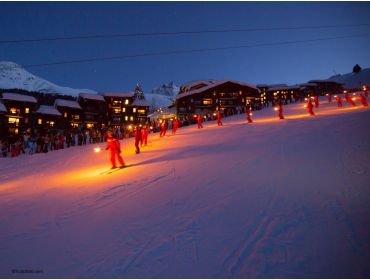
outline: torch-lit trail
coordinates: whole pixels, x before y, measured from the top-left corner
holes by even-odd
[[[351,108],[345,100],[340,110],[334,102],[321,101],[318,109],[314,108],[315,116],[310,116],[302,102],[283,107],[285,120],[279,120],[272,107],[253,112],[253,124],[246,124],[245,114],[222,119],[224,127],[218,127],[216,121],[203,123],[204,129],[197,129],[196,125],[179,129],[177,135],[159,138],[159,134],[150,134],[148,146],[143,148],[141,154],[135,155],[134,139],[120,141],[124,160],[130,167],[108,174],[101,174],[111,167],[104,144],[70,148],[37,155],[0,159],[0,277],[13,278],[12,269],[26,269],[43,270],[38,274],[25,274],[24,277],[51,278],[55,277],[184,278],[230,277],[251,278],[344,278],[370,278],[370,128],[370,110],[358,104]],[[100,147],[101,151],[93,152]]]

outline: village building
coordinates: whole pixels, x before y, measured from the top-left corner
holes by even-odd
[[[328,94],[333,94],[331,95],[339,94],[343,93],[343,84],[341,83],[330,80],[311,80],[307,83],[312,83],[316,85],[316,93],[319,95],[323,95],[321,96]]]
[[[5,106],[1,101],[0,103],[0,139],[3,134],[4,136],[7,131],[6,120],[5,114],[6,116],[7,110]]]
[[[34,132],[37,133],[42,133],[46,131],[46,130],[53,131],[57,130],[61,125],[60,123],[62,115],[55,107],[46,105],[40,105],[39,109],[33,113],[34,118],[34,122],[33,127],[35,128]]]
[[[16,135],[22,131],[31,131],[32,124],[31,115],[32,117],[32,112],[36,110],[37,106],[37,99],[31,96],[20,94],[3,92],[2,95],[2,103],[6,109],[5,120],[7,128],[5,133],[8,134]]]
[[[83,122],[82,117],[83,113],[81,107],[77,101],[62,99],[56,99],[54,103],[54,106],[62,115],[59,122],[59,128],[62,129],[79,128],[80,130],[83,126]]]
[[[102,95],[87,93],[80,93],[79,96],[78,101],[82,109],[82,119],[85,129],[101,128],[106,125],[108,117],[108,107],[106,101]]]
[[[294,85],[290,86],[284,85],[277,85],[279,86],[275,86],[268,88],[268,94],[267,94],[269,102],[272,102],[272,105],[292,103],[302,99],[304,94],[301,89],[300,85]]]
[[[117,128],[121,127],[124,124],[130,122],[134,122],[134,115],[133,110],[130,106],[133,102],[133,98],[134,94],[131,92],[108,92],[101,94],[104,98],[108,104],[108,126],[111,126]]]
[[[217,111],[221,111],[226,116],[238,113],[245,112],[246,106],[256,109],[257,105],[256,98],[259,98],[260,92],[256,87],[242,82],[229,80],[218,81],[212,80],[208,80],[204,81],[196,81],[180,87],[180,91],[175,100],[177,112],[180,119],[191,119],[196,114],[200,114],[204,117],[212,115]]]

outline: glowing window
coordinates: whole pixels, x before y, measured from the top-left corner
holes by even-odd
[[[16,108],[11,108],[10,111],[12,114],[16,114],[18,111],[18,109]]]
[[[38,124],[41,125],[42,123],[42,119],[38,119]]]
[[[29,108],[25,108],[25,113],[28,114],[29,112]]]
[[[136,108],[133,108],[133,113],[136,113]]]
[[[129,100],[127,98],[125,101],[126,106],[127,105],[129,104]]]
[[[122,108],[122,112],[126,112],[126,108]]]
[[[130,116],[130,121],[133,121],[133,116]]]
[[[94,126],[95,125],[91,123],[87,123],[86,126],[88,128],[93,128]]]
[[[18,125],[19,123],[19,118],[17,118],[10,117],[9,116],[8,123],[13,124],[14,124]]]
[[[114,111],[113,109],[114,113],[118,114],[118,112],[119,114],[121,110],[119,109],[114,109]]]
[[[125,116],[125,121],[128,121],[128,116]]]
[[[67,112],[64,112],[64,116],[63,114],[64,118],[67,118],[68,115]]]
[[[212,99],[203,99],[203,104],[206,105],[211,105],[212,103]]]
[[[138,112],[140,114],[145,114],[146,113],[145,109],[139,109]]]

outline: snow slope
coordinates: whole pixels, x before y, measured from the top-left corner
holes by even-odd
[[[329,78],[329,80],[331,80],[344,83],[344,87],[348,89],[356,88],[357,89],[361,89],[363,85],[370,85],[370,68],[369,68],[361,70],[358,74],[353,73],[349,73],[342,75],[336,75]]]
[[[44,93],[56,93],[74,96],[78,96],[78,94],[82,92],[89,93],[97,93],[96,91],[85,89],[74,89],[72,88],[59,86],[46,80],[36,76],[30,73],[19,65],[13,62],[0,61],[0,88],[5,89],[16,89],[14,88],[23,89],[29,91],[39,92]]]
[[[322,102],[314,117],[309,117],[302,104],[284,106],[286,120],[278,120],[272,108],[254,112],[254,124],[246,125],[244,115],[224,119],[225,127],[219,127],[213,122],[206,123],[201,131],[192,127],[179,128],[179,135],[159,138],[158,134],[149,136],[149,142],[140,155],[135,155],[133,139],[121,141],[121,145],[128,168],[108,175],[99,174],[109,168],[107,153],[93,153],[93,145],[17,158],[0,158],[0,277],[5,278],[23,277],[52,278],[249,278],[370,278],[370,141],[370,109],[358,106],[339,109],[332,103]],[[42,269],[42,274],[11,274],[11,269]]]

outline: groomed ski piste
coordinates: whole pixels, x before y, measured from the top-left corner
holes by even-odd
[[[279,120],[276,112],[270,107],[253,113],[254,124],[246,124],[245,114],[222,119],[225,126],[219,128],[215,122],[206,122],[203,129],[197,129],[196,125],[180,128],[174,137],[169,130],[164,138],[159,138],[159,134],[150,134],[148,146],[143,148],[141,154],[135,155],[133,139],[120,141],[124,160],[129,167],[109,174],[103,174],[110,166],[107,152],[94,153],[94,148],[105,145],[89,145],[29,156],[0,159],[0,277],[5,278],[270,278],[370,278],[370,109],[359,104],[354,108],[343,100],[344,108],[337,108],[336,102],[328,103],[323,97],[315,116],[309,116],[303,102],[284,106],[285,120]],[[34,273],[13,274],[14,270],[31,269]]]

